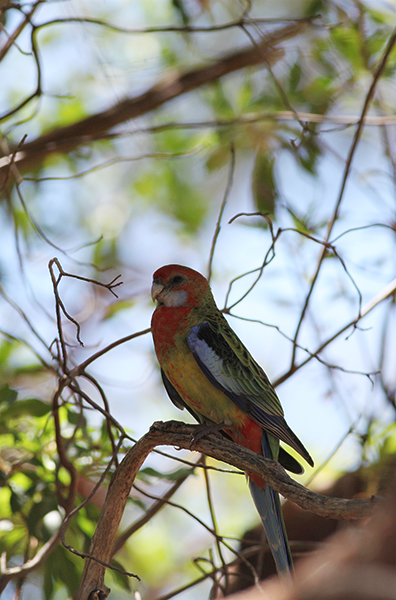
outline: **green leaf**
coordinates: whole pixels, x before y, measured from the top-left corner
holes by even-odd
[[[189,26],[190,22],[190,18],[187,11],[186,11],[183,0],[172,0],[172,4],[176,11],[176,12],[180,18],[183,25],[185,27]]]
[[[170,481],[176,481],[189,475],[195,471],[190,468],[181,468],[174,471],[170,473],[162,473],[151,467],[145,467],[139,471],[138,476],[143,480],[149,482],[151,478],[155,478],[164,479]]]
[[[103,320],[109,319],[119,312],[123,310],[131,308],[135,304],[135,300],[130,298],[126,299],[121,299],[117,301],[112,302],[111,304],[107,306],[103,316]]]
[[[298,215],[289,208],[288,211],[292,218],[296,229],[300,231],[309,235],[315,235],[316,232],[314,228],[310,226],[308,222],[308,218],[306,216],[305,218]]]
[[[25,415],[29,415],[35,417],[41,417],[51,412],[51,406],[48,404],[38,399],[33,398],[31,399],[19,400],[13,404],[8,408],[6,412],[7,416],[12,417]]]
[[[313,175],[317,174],[316,173],[317,160],[321,155],[321,148],[318,143],[318,137],[313,133],[304,136],[298,148],[297,153],[297,158],[302,167],[308,172]]]
[[[6,384],[0,387],[0,404],[7,403],[5,404],[10,404],[14,403],[17,397],[18,393],[14,389],[10,388],[8,384]]]
[[[253,92],[252,87],[252,83],[249,78],[238,90],[236,94],[236,105],[238,112],[243,112],[250,105],[252,98]]]
[[[216,80],[211,86],[208,90],[208,96],[210,97],[211,103],[215,112],[219,118],[224,119],[230,119],[236,116],[230,102],[230,95],[226,91],[224,83],[222,81]]]
[[[194,177],[186,164],[183,168],[178,168],[175,162],[156,161],[154,169],[143,172],[141,176],[134,183],[135,190],[148,202],[155,203],[159,209],[173,216],[183,224],[187,233],[194,233],[202,223],[207,211],[209,202],[200,189],[197,181],[194,186]]]
[[[327,10],[326,2],[323,0],[312,0],[308,5],[305,10],[305,15],[308,17],[316,16],[316,15],[324,13],[324,15],[327,11],[326,8]]]
[[[128,503],[132,504],[136,506],[142,510],[142,512],[146,512],[147,511],[147,507],[141,499],[130,497],[128,499]]]
[[[110,571],[115,581],[120,587],[128,592],[131,592],[130,579],[126,574],[121,573],[117,571],[112,570]],[[122,564],[118,561],[117,560],[113,560],[111,564],[116,567],[125,571],[126,570]]]
[[[93,261],[99,272],[101,272],[107,269],[115,267],[113,266],[119,263],[118,250],[118,246],[116,238],[101,238],[95,245],[93,257]]]
[[[11,492],[10,501],[10,505],[12,513],[19,513],[28,501],[29,500],[28,495],[24,494],[21,490],[17,492],[12,489]]]
[[[151,467],[145,467],[138,472],[137,477],[143,480],[144,481],[149,482],[151,478],[157,478],[162,479],[164,476],[164,474]]]
[[[49,568],[49,562],[45,562],[44,565],[45,565],[43,583],[43,587],[45,598],[45,600],[50,600],[52,597],[54,590],[54,586],[52,572],[51,568]]]
[[[67,550],[63,546],[59,545],[49,557],[46,562],[48,577],[51,575],[52,585],[60,582],[64,583],[68,591],[70,596],[74,596],[78,589],[81,574],[77,568],[73,555]],[[47,582],[48,589],[52,589],[51,583]],[[83,565],[82,561],[80,560],[79,564]]]
[[[289,78],[289,88],[291,92],[295,92],[297,89],[301,80],[302,73],[302,69],[300,63],[296,62],[293,66],[290,71]]]
[[[12,492],[10,488],[6,486],[0,488],[0,514],[2,519],[12,518],[11,500]]]
[[[206,162],[206,167],[209,171],[213,171],[221,168],[228,164],[230,159],[230,150],[229,146],[222,145],[216,148],[210,155]]]
[[[329,76],[321,76],[316,78],[312,81],[304,88],[303,93],[306,100],[310,106],[310,110],[313,110],[321,112],[326,112],[333,99],[333,98],[337,89],[334,79],[331,75]]]
[[[77,425],[79,422],[81,418],[81,414],[72,410],[69,409],[67,412],[67,419],[69,423],[73,425]]]
[[[377,24],[382,25],[387,23],[390,24],[391,20],[393,17],[393,10],[388,12],[388,13],[376,11],[376,10],[366,7],[365,8],[366,12],[370,15],[371,19]],[[390,4],[389,7],[390,9]]]
[[[0,365],[6,365],[15,348],[16,347],[20,345],[20,343],[16,341],[6,340],[0,344]]]
[[[269,213],[272,217],[275,212],[276,201],[278,197],[278,192],[274,174],[274,158],[271,153],[267,151],[264,151],[257,154],[253,171],[252,186],[252,191],[254,200],[257,210],[264,213]]]
[[[362,56],[361,47],[362,39],[361,41],[360,32],[352,27],[344,27],[336,27],[332,30],[331,35],[334,44],[337,49],[351,65],[351,68],[355,71],[354,76],[358,76],[356,72],[364,68],[364,61]]]
[[[45,532],[43,529],[43,518],[50,512],[57,510],[58,506],[56,496],[47,489],[46,492],[41,501],[34,503],[27,518],[27,522],[30,533],[39,539],[43,539],[43,535]]]
[[[195,474],[195,470],[192,468],[183,468],[183,467],[169,473],[163,474],[163,478],[170,481],[177,481],[188,476]]]

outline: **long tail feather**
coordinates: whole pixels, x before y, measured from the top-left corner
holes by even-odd
[[[249,479],[249,485],[250,491],[264,527],[268,541],[279,575],[289,575],[293,570],[293,562],[283,519],[282,511],[278,494],[267,484],[261,489],[255,482]]]

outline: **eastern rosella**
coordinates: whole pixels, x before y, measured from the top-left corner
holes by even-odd
[[[286,423],[281,405],[276,393],[264,371],[255,361],[217,307],[207,280],[199,273],[187,267],[178,265],[167,265],[157,270],[153,275],[152,296],[157,305],[152,318],[152,328],[155,350],[161,369],[163,383],[172,402],[180,409],[186,408],[200,423],[223,425],[222,430],[235,442],[270,459],[277,460],[286,468],[296,473],[302,473],[302,466],[278,444],[280,440],[293,448],[313,467],[313,462],[308,452]],[[269,543],[279,574],[289,573],[293,568],[292,558],[283,519],[279,496],[263,479],[248,473],[250,490],[264,526]]]

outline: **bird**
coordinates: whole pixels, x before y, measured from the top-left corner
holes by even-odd
[[[251,355],[216,305],[209,283],[202,274],[186,266],[169,263],[155,271],[150,295],[156,304],[152,317],[151,326],[155,352],[160,366],[162,379],[166,392],[177,408],[186,409],[203,427],[212,425],[236,443],[265,457],[276,461],[293,473],[302,473],[303,469],[299,462],[280,445],[280,440],[293,448],[310,466],[314,464],[309,453],[287,424],[279,399],[265,372]],[[293,572],[293,561],[283,518],[279,495],[261,478],[254,474],[247,473],[250,491],[264,527],[279,576],[289,578]]]

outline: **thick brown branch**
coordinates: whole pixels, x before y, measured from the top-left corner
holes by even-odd
[[[137,474],[146,457],[156,445],[150,433],[142,437],[127,454],[114,473],[102,511],[94,534],[89,553],[105,563],[111,562],[114,544],[117,532],[132,485]],[[87,559],[84,569],[79,591],[75,600],[88,600],[92,591],[98,590],[102,592],[101,599],[106,598],[110,590],[104,584],[105,566],[95,561]]]
[[[275,46],[289,38],[295,36],[302,32],[307,24],[299,22],[279,29],[257,47],[244,49],[220,59],[207,66],[191,70],[183,74],[178,74],[158,83],[140,96],[125,99],[106,110],[88,117],[70,125],[56,129],[23,146],[23,150],[17,153],[14,161],[18,166],[19,171],[24,171],[40,164],[45,157],[54,152],[69,152],[78,145],[91,142],[91,135],[98,139],[98,135],[103,134],[118,125],[126,121],[143,115],[157,108],[169,100],[217,80],[221,77],[247,67],[265,63],[274,64],[283,54],[283,50]],[[0,184],[7,175],[9,166],[5,157],[0,163]]]
[[[351,500],[326,497],[308,490],[290,478],[278,463],[264,458],[240,446],[216,433],[213,433],[193,443],[193,449],[219,460],[226,462],[242,470],[262,476],[277,491],[303,508],[311,510],[321,516],[338,519],[346,519],[359,518],[370,514],[375,503],[374,498]],[[106,563],[110,563],[118,527],[134,480],[147,455],[158,445],[168,445],[191,450],[192,440],[197,426],[189,425],[179,422],[171,421],[166,423],[156,422],[147,434],[141,438],[127,454],[114,473],[89,552],[93,556]],[[105,599],[109,592],[104,583],[105,566],[89,558],[86,563],[80,588],[76,600],[87,600],[92,590],[101,590]]]
[[[193,449],[213,458],[230,464],[240,469],[260,476],[264,479],[278,492],[283,496],[291,500],[304,509],[309,510],[323,517],[337,519],[354,519],[366,516],[371,513],[374,503],[374,498],[352,500],[326,497],[311,491],[292,479],[278,462],[267,459],[226,439],[219,434],[214,433],[201,439],[193,444]],[[157,440],[156,445],[172,445],[187,449],[191,449],[191,442],[196,426],[174,421],[164,423],[154,423],[148,435]]]

